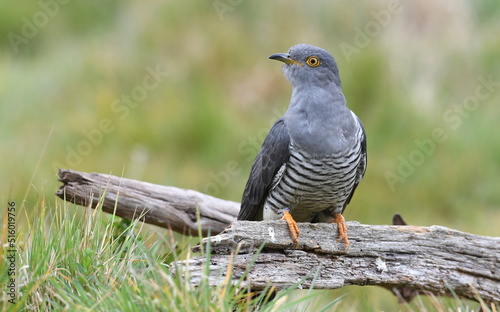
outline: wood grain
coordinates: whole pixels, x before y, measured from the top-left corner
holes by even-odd
[[[201,256],[175,263],[175,271],[190,279],[195,286],[204,278],[208,278],[211,285],[218,285],[229,276],[234,284],[248,270],[248,274],[243,283],[255,290],[260,290],[271,284],[281,289],[300,282],[300,287],[312,287],[318,289],[334,289],[349,285],[379,285],[393,291],[402,299],[408,301],[418,294],[448,295],[452,293],[465,298],[495,303],[500,302],[500,238],[474,235],[438,226],[424,227],[400,225],[396,226],[366,225],[347,221],[350,249],[346,251],[343,243],[336,240],[337,231],[336,224],[315,223],[300,223],[299,249],[295,249],[285,220],[259,222],[235,221],[240,207],[239,203],[219,199],[196,191],[164,186],[98,173],[87,173],[70,170],[59,170],[59,179],[63,184],[56,195],[65,200],[84,206],[101,207],[103,211],[128,219],[135,219],[186,234],[197,234],[199,226],[204,235],[221,233],[204,239],[203,245],[210,244],[211,251],[208,276],[203,274],[207,256]],[[405,224],[401,218],[396,224]],[[264,247],[260,252],[255,253],[260,246]]]
[[[299,249],[295,249],[285,221],[258,222],[238,221],[217,236],[204,239],[203,245],[210,244],[211,251],[210,264],[210,283],[217,286],[226,278],[225,274],[232,258],[233,273],[232,277],[234,284],[243,275],[252,261],[253,263],[244,282],[254,290],[264,289],[266,285],[272,284],[278,288],[285,288],[300,281],[302,288],[334,289],[349,285],[377,285],[396,290],[404,288],[413,289],[438,295],[446,295],[453,291],[457,296],[474,300],[480,297],[487,302],[500,302],[500,238],[473,235],[439,226],[423,227],[413,226],[365,225],[354,222],[347,222],[349,238],[352,246],[345,252],[343,243],[336,240],[337,231],[336,224],[315,223],[299,223],[301,234],[299,238]],[[178,264],[185,268],[185,273],[195,285],[203,279],[201,273],[206,260],[204,255]],[[263,249],[255,258],[256,250],[262,245]],[[230,254],[239,249],[237,256]]]
[[[135,180],[99,173],[89,173],[60,169],[59,174],[59,179],[63,184],[57,192],[56,196],[79,205],[95,207],[102,201],[102,210],[108,213],[114,213],[118,216],[128,219],[139,219],[144,222],[173,230],[185,234],[198,234],[198,225],[200,225],[203,235],[216,234],[220,232],[236,219],[240,207],[239,203],[220,199],[192,190],[163,186]],[[197,222],[197,209],[199,213],[200,223]]]

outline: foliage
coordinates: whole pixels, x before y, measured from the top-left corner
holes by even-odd
[[[239,284],[231,285],[229,277],[217,287],[210,287],[206,278],[196,287],[191,284],[188,276],[184,276],[175,262],[192,256],[186,242],[173,240],[143,228],[142,224],[136,221],[125,226],[114,217],[103,214],[99,207],[95,210],[86,208],[84,218],[78,219],[68,211],[73,208],[71,204],[64,203],[51,208],[42,201],[36,208],[36,213],[31,219],[29,230],[18,235],[19,267],[17,278],[21,282],[19,290],[20,294],[15,305],[2,300],[3,310],[50,311],[70,310],[75,311],[231,311],[254,311],[281,311],[314,306],[313,300],[323,292],[316,292],[286,301],[290,293],[298,284],[287,290],[277,293],[273,301],[269,300],[273,289],[256,294],[250,292],[243,284],[246,277],[242,276]],[[0,284],[5,285],[8,278],[5,267],[6,261],[0,261],[1,273]],[[210,254],[208,249],[206,254],[207,272],[209,268]],[[326,308],[336,303],[339,299],[330,301]],[[232,274],[229,268],[227,274]]]
[[[280,65],[266,59],[272,53],[283,52],[296,43],[306,42],[326,48],[336,56],[348,105],[362,119],[368,136],[368,170],[345,214],[346,219],[371,224],[388,224],[395,212],[401,213],[408,223],[418,225],[438,224],[481,235],[500,235],[492,220],[500,219],[498,183],[500,150],[495,132],[500,113],[498,16],[500,9],[498,1],[467,2],[331,1],[163,1],[151,0],[143,2],[46,0],[29,2],[6,2],[0,13],[0,141],[3,165],[0,175],[0,196],[3,204],[13,199],[24,212],[18,215],[18,227],[25,245],[24,266],[34,256],[26,282],[33,294],[51,294],[51,305],[62,307],[73,302],[86,309],[94,295],[106,306],[113,295],[140,304],[140,291],[148,293],[147,298],[163,298],[149,278],[163,278],[164,262],[173,261],[176,250],[185,252],[189,239],[176,236],[177,245],[161,235],[113,238],[116,226],[107,224],[108,216],[98,215],[101,244],[84,235],[91,233],[84,222],[93,212],[80,213],[81,207],[65,211],[64,224],[58,222],[62,210],[56,204],[40,204],[43,198],[51,199],[58,185],[56,174],[58,168],[108,173],[155,183],[193,189],[238,202],[253,160],[271,124],[286,109],[291,89],[281,74]],[[348,288],[329,295],[328,300],[349,293],[339,304],[344,309],[366,305],[376,310],[391,309],[395,299],[385,290]],[[115,282],[102,282],[109,259],[115,259],[111,272],[135,272],[154,267],[146,282],[130,273],[118,275]],[[43,235],[53,241],[36,241],[35,218],[43,213]],[[478,87],[491,78],[490,92],[476,95]],[[435,141],[435,129],[442,129],[447,138]],[[387,174],[401,177],[392,186]],[[345,44],[356,47],[352,54],[346,53]],[[41,298],[32,297],[26,304],[36,304]],[[117,260],[118,255],[142,261]],[[133,230],[143,227],[131,223]],[[82,281],[87,272],[90,280]]]

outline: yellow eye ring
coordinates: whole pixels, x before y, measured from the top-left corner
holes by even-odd
[[[316,67],[320,65],[320,61],[318,57],[314,56],[311,56],[306,60],[306,64],[310,66],[311,67]]]

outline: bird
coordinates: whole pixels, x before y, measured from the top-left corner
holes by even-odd
[[[298,249],[300,232],[297,222],[319,222],[338,223],[338,241],[344,241],[345,251],[350,247],[345,220],[342,215],[364,175],[367,167],[367,150],[365,130],[361,121],[346,105],[337,64],[333,56],[324,49],[306,44],[299,44],[291,47],[287,53],[272,54],[269,59],[283,62],[283,73],[293,88],[290,103],[284,115],[276,121],[269,131],[253,164],[242,197],[241,205],[237,220],[261,221],[282,219],[286,221],[293,241]]]

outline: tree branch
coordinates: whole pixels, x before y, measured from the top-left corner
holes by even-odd
[[[236,219],[239,208],[239,203],[219,199],[195,191],[163,186],[99,173],[86,173],[70,170],[59,170],[59,180],[64,183],[56,195],[65,200],[94,208],[102,202],[102,210],[127,219],[138,218],[142,221],[186,234],[198,233],[197,210],[199,211],[200,225],[203,233],[221,234],[204,240],[204,244],[210,242],[211,250],[209,282],[214,285],[221,283],[229,265],[232,251],[239,249],[239,253],[232,258],[232,282],[236,282],[247,269],[258,247],[264,244],[265,248],[259,253],[244,282],[253,289],[258,290],[271,283],[279,288],[292,285],[302,280],[302,286],[320,289],[333,289],[349,285],[379,285],[391,290],[409,302],[417,293],[449,294],[451,290],[458,296],[475,300],[479,297],[488,302],[500,302],[500,238],[479,236],[436,226],[428,227],[406,226],[384,226],[364,225],[354,222],[347,222],[351,248],[344,253],[342,243],[336,241],[337,224],[311,223],[300,223],[300,249],[294,249],[285,221],[235,222],[225,231],[226,226]],[[176,264],[196,284],[200,283],[206,258],[202,256]],[[405,224],[402,220],[394,220],[395,224]]]
[[[88,173],[59,169],[59,179],[63,184],[55,195],[65,200],[84,206],[97,207],[98,203],[102,201],[102,210],[108,213],[113,213],[126,219],[139,219],[144,222],[173,230],[185,234],[198,233],[197,210],[199,210],[200,224],[203,235],[219,233],[236,219],[240,207],[239,203],[219,199],[196,191],[157,185],[145,182],[97,173]]]
[[[302,280],[301,287],[320,289],[334,289],[349,285],[380,285],[404,296],[402,289],[416,289],[444,295],[453,291],[457,296],[473,300],[481,298],[487,302],[500,302],[500,238],[479,236],[461,232],[439,226],[424,227],[412,226],[387,226],[365,225],[354,222],[347,222],[349,238],[351,245],[350,250],[344,251],[344,243],[336,241],[337,225],[322,223],[299,223],[301,234],[299,238],[300,249],[295,249],[285,220],[256,222],[242,221],[233,222],[231,226],[219,235],[204,239],[203,244],[210,243],[211,252],[209,281],[211,285],[218,285],[223,282],[228,266],[233,268],[232,280],[234,284],[244,274],[258,247],[264,244],[264,248],[258,255],[243,283],[253,290],[261,290],[271,283],[278,288],[290,286]],[[194,284],[200,283],[206,257],[202,256],[178,263]],[[238,255],[230,255],[234,250],[239,250]]]

